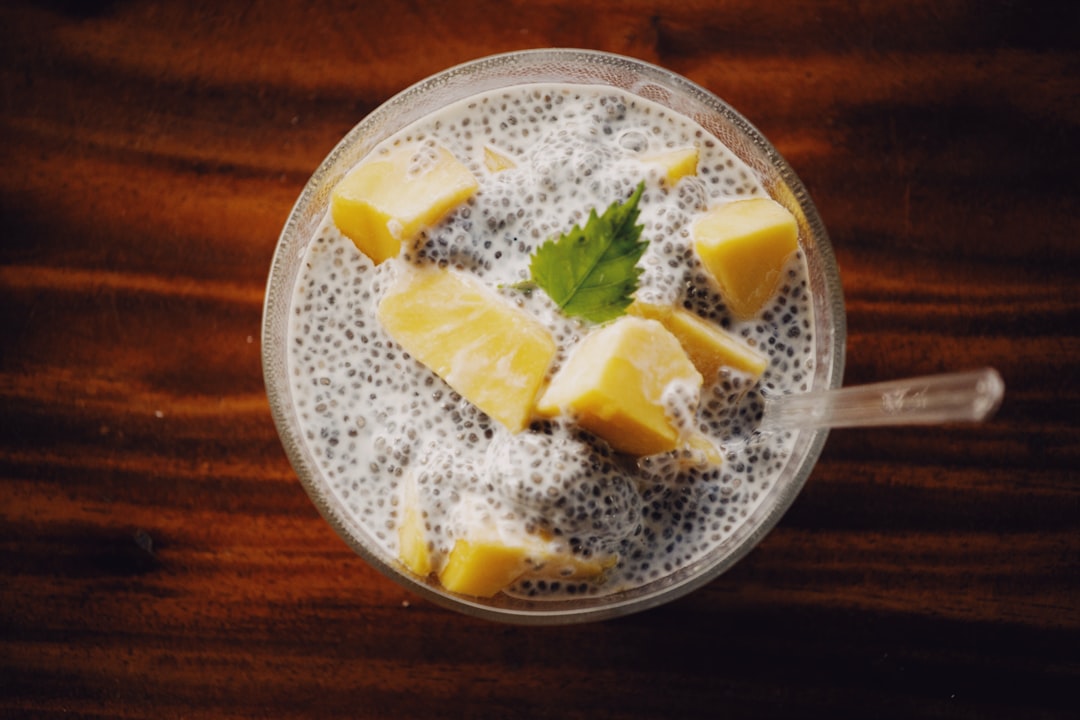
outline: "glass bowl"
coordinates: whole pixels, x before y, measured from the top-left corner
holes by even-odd
[[[554,82],[617,87],[690,117],[734,152],[752,171],[769,194],[793,213],[799,228],[799,244],[807,260],[816,354],[807,390],[838,388],[842,378],[846,334],[843,298],[833,252],[824,227],[802,183],[779,153],[747,120],[718,97],[686,79],[654,65],[608,53],[569,49],[540,49],[491,56],[447,69],[399,93],[366,117],[345,136],[313,174],[293,208],[277,244],[266,290],[262,332],[262,357],[265,383],[273,418],[291,464],[318,510],[350,547],[378,570],[413,592],[449,609],[492,620],[523,624],[560,624],[606,619],[646,609],[674,600],[713,580],[748,553],[779,521],[810,475],[828,434],[823,430],[794,432],[793,449],[782,470],[753,508],[721,543],[695,562],[645,585],[608,595],[554,600],[527,600],[501,594],[489,599],[460,596],[415,576],[376,543],[370,531],[351,514],[331,490],[301,433],[289,381],[287,347],[291,299],[307,246],[328,209],[331,190],[344,174],[383,140],[438,108],[478,93],[521,84]]]

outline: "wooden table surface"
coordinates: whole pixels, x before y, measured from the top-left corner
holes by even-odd
[[[530,717],[563,718],[816,717],[1076,718],[1080,657],[1080,428],[1077,169],[1080,152],[1080,14],[1072,3],[990,1],[776,2],[492,0],[484,2],[236,3],[49,2],[0,6],[0,320],[0,717]],[[835,432],[802,495],[772,534],[734,569],[701,590],[667,606],[614,621],[558,628],[503,626],[461,616],[413,596],[354,556],[316,512],[286,459],[271,420],[260,367],[261,302],[277,235],[309,174],[349,127],[398,90],[444,67],[496,52],[546,45],[609,50],[661,64],[711,89],[751,119],[783,153],[809,188],[834,242],[849,310],[847,384],[987,365],[998,367],[1009,389],[999,414],[986,426]]]

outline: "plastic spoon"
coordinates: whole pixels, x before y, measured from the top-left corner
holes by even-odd
[[[765,397],[763,418],[758,429],[762,432],[798,429],[914,425],[929,425],[956,422],[980,422],[989,418],[1000,405],[1004,392],[1004,383],[998,372],[991,367],[978,370],[919,377],[822,391]]]

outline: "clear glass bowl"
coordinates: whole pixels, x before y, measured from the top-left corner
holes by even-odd
[[[287,372],[287,336],[291,298],[306,246],[327,210],[331,190],[343,175],[381,141],[430,112],[480,92],[527,83],[551,82],[614,86],[661,104],[691,118],[723,142],[756,173],[769,194],[795,214],[808,264],[815,326],[816,358],[809,391],[839,387],[842,378],[846,335],[843,296],[833,252],[824,227],[802,183],[779,153],[746,119],[719,98],[686,79],[654,65],[607,53],[567,49],[542,49],[496,55],[453,67],[410,87],[380,106],[349,132],[316,170],[296,203],[279,238],[268,280],[262,330],[262,354],[265,383],[273,418],[292,466],[317,508],[334,529],[365,560],[408,589],[436,603],[473,616],[522,624],[560,624],[605,619],[643,610],[676,599],[713,580],[745,555],[773,528],[796,497],[814,467],[828,433],[824,430],[799,432],[789,461],[751,513],[727,539],[698,561],[650,584],[607,596],[560,600],[523,600],[500,595],[488,600],[459,596],[416,578],[374,542],[368,530],[345,510],[330,491],[299,430]]]

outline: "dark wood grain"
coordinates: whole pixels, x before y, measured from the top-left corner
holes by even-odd
[[[1080,317],[1079,313],[1080,12],[1069,2],[648,2],[238,3],[52,2],[0,7],[0,323],[0,715],[7,717],[493,717],[616,718],[783,716],[1074,718],[1080,667]],[[283,455],[263,392],[259,348],[262,294],[278,232],[309,173],[349,128],[392,93],[449,65],[495,52],[542,46],[591,47],[654,61],[703,84],[750,117],[788,159],[811,191],[836,246],[849,310],[848,384],[991,364],[999,368],[1009,389],[998,417],[982,427],[834,432],[804,493],[773,533],[745,561],[705,588],[666,607],[607,623],[544,629],[492,625],[447,612],[409,594],[354,557],[316,513]]]

